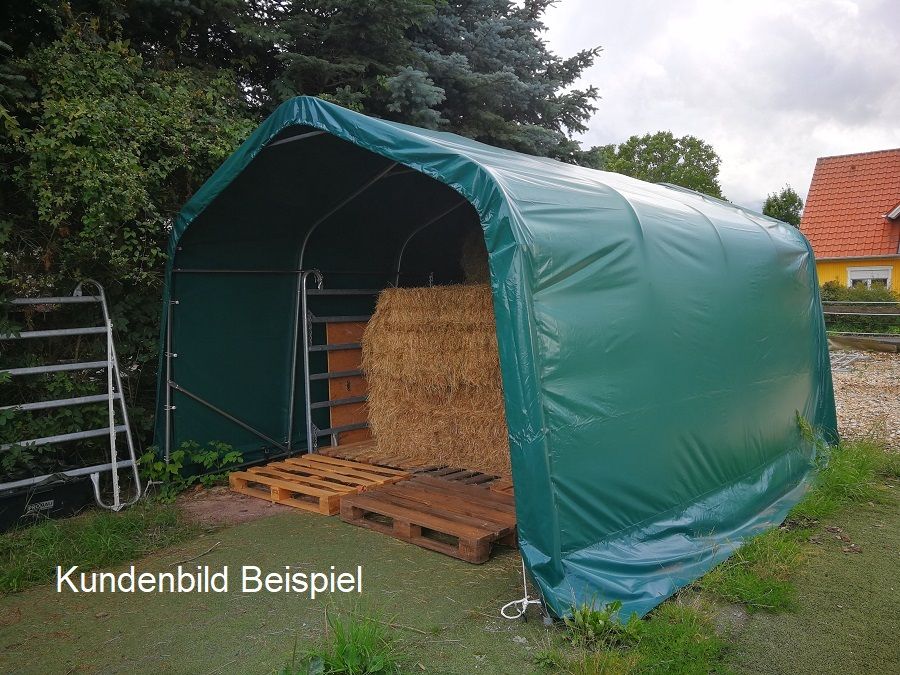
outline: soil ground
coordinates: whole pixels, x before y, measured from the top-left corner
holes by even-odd
[[[223,485],[208,489],[196,489],[178,497],[178,504],[189,520],[199,525],[216,527],[226,525],[232,525],[247,522],[271,515],[294,512],[293,508],[264,500],[233,492]]]

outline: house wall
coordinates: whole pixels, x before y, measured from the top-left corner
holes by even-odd
[[[820,285],[830,281],[837,281],[843,285],[847,285],[847,267],[892,267],[892,289],[897,290],[900,286],[900,255],[882,258],[832,259],[820,260],[816,262],[819,281]]]

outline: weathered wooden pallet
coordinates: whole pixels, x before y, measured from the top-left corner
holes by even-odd
[[[514,495],[514,488],[512,480],[507,478],[499,478],[488,485],[489,489],[495,492],[511,495]]]
[[[230,486],[234,491],[278,503],[327,515],[337,514],[340,508],[340,500],[343,495],[354,493],[407,478],[409,472],[313,454],[307,454],[232,473],[229,477]]]
[[[460,481],[467,484],[477,485],[508,494],[513,494],[512,483],[510,479],[474,470],[420,461],[412,461],[385,455],[379,451],[376,440],[372,438],[363,441],[324,447],[319,450],[320,454],[343,459],[364,462],[413,472],[418,475],[426,475],[450,481]]]
[[[344,496],[341,500],[341,517],[346,522],[371,529],[420,546],[473,563],[484,563],[489,557],[493,544],[498,543],[514,546],[516,542],[516,520],[513,497],[457,481],[449,481],[425,475],[417,475],[409,479],[375,488],[366,492]]]

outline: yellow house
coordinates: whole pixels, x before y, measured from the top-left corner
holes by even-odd
[[[900,289],[900,148],[888,150],[818,158],[800,225],[801,230],[811,242],[815,254],[820,285],[833,280],[848,286],[882,284],[896,290]]]

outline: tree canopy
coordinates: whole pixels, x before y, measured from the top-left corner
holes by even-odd
[[[802,199],[796,191],[787,184],[779,192],[769,194],[764,202],[763,213],[766,215],[791,224],[796,227],[799,227],[804,203]]]
[[[386,0],[377,3],[358,0],[38,0],[0,4],[0,160],[6,168],[0,175],[0,296],[70,293],[73,282],[89,276],[103,283],[110,297],[133,418],[139,429],[148,429],[157,344],[160,287],[168,229],[182,204],[270,111],[282,101],[298,94],[316,95],[369,114],[463,134],[482,141],[525,152],[573,160],[580,149],[572,134],[585,130],[598,91],[572,87],[600,50],[584,50],[564,59],[550,51],[542,39],[542,19],[552,0]],[[38,378],[34,383],[74,393],[92,385],[78,374],[60,373],[52,381]],[[0,384],[0,398],[17,401],[24,379]],[[0,427],[0,443],[33,419]],[[48,412],[42,418],[47,425],[70,412]],[[57,352],[42,354],[44,361],[71,357]],[[33,359],[23,351],[3,357]],[[29,398],[53,398],[34,389]]]
[[[718,178],[721,159],[710,144],[694,136],[688,135],[676,137],[669,131],[661,131],[654,133],[631,137],[621,144],[595,147],[579,154],[579,162],[591,167],[620,173],[650,182],[669,183],[698,191],[717,198],[723,198]]]

